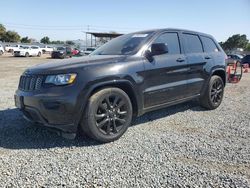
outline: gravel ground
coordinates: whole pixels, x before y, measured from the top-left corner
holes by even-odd
[[[249,100],[250,88],[250,74],[244,74],[243,80],[238,84],[227,84],[224,101],[220,107],[213,111],[206,111],[198,106],[195,102],[191,102],[149,113],[137,119],[121,139],[116,142],[100,145],[86,138],[78,138],[74,140],[67,140],[58,136],[53,132],[43,127],[34,126],[22,119],[20,112],[14,108],[13,95],[18,83],[19,76],[25,68],[48,60],[44,58],[17,58],[4,56],[0,58],[0,164],[0,177],[1,187],[122,187],[250,187],[250,104]]]

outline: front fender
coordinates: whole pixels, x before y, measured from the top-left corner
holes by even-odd
[[[81,92],[77,100],[76,114],[75,124],[77,124],[78,125],[83,117],[84,111],[87,105],[89,99],[93,93],[104,87],[118,87],[125,84],[130,87],[132,92],[135,97],[136,103],[137,109],[139,109],[141,104],[138,96],[137,93],[136,87],[134,85],[130,80],[123,79],[119,79],[115,78],[116,79],[111,79],[99,82],[93,83],[88,83]]]

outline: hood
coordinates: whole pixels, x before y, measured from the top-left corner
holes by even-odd
[[[23,52],[27,52],[29,50],[27,49],[19,49],[21,48],[14,50],[16,51]]]
[[[67,72],[71,70],[73,71],[88,66],[96,65],[96,66],[105,64],[114,63],[119,61],[124,58],[125,58],[125,56],[111,55],[97,55],[93,56],[77,57],[73,58],[64,60],[59,60],[55,62],[54,61],[41,64],[34,66],[30,68],[25,71],[26,73],[37,74],[43,74],[60,73]]]

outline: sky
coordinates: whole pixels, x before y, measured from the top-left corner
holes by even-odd
[[[121,1],[113,0],[107,0],[103,1],[99,0],[93,1],[76,0],[72,1],[68,0],[41,0],[43,1],[27,0],[23,1],[17,0],[2,1],[0,5],[0,23],[4,24],[8,30],[15,30],[22,36],[27,36],[39,40],[45,36],[49,36],[51,40],[72,40],[85,39],[84,32],[88,31],[99,32],[106,32],[115,31],[121,33],[126,33],[148,29],[163,28],[179,28],[193,30],[211,34],[219,41],[224,41],[234,34],[246,34],[250,40],[250,0],[152,0],[148,1],[132,0],[125,0]]]

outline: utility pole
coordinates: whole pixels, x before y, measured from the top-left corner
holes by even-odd
[[[86,46],[85,46],[87,49],[88,45],[88,40],[87,42],[88,38],[87,36],[89,31],[90,26],[88,24],[87,26],[86,39]]]

